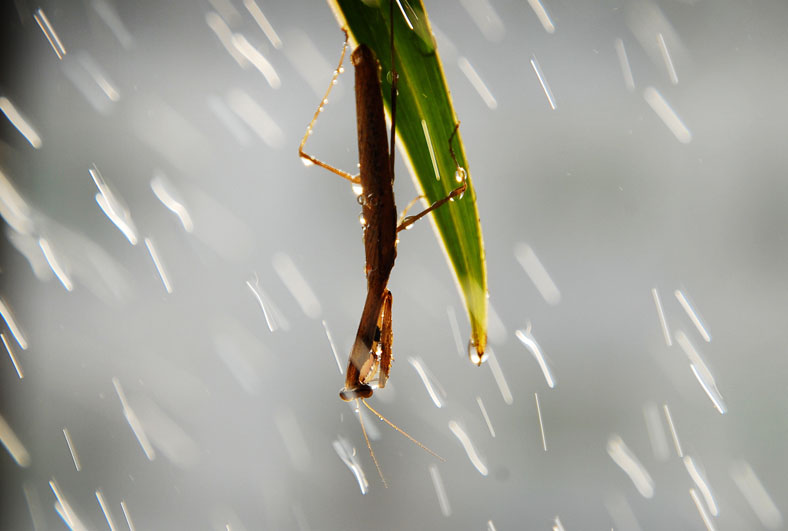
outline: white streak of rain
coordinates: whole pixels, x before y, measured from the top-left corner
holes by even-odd
[[[63,428],[63,433],[71,456],[75,467],[76,471],[81,471],[81,464],[69,431],[67,428]]]
[[[505,29],[502,21],[493,7],[488,0],[461,0],[462,6],[487,40],[494,42],[500,42],[503,38],[505,34]]]
[[[715,531],[715,528],[711,519],[701,502],[694,488],[689,489],[690,496],[695,504],[703,522],[707,529],[707,531]]]
[[[257,23],[275,49],[279,49],[282,47],[282,43],[278,35],[258,5],[254,0],[243,0],[244,5]]]
[[[445,488],[437,467],[435,464],[430,464],[428,468],[438,500],[441,512],[445,518],[451,516],[451,508]]]
[[[59,59],[63,59],[67,52],[60,39],[42,8],[38,8],[33,16],[36,22],[39,26]]]
[[[194,227],[192,219],[188,209],[180,198],[177,191],[160,170],[156,170],[150,182],[150,186],[154,194],[165,207],[177,216],[183,227],[186,232],[192,232]]]
[[[661,94],[653,87],[649,86],[644,90],[643,97],[657,115],[674,135],[680,143],[687,144],[692,140],[692,135],[690,131],[678,115]]]
[[[93,0],[92,5],[94,10],[108,27],[114,35],[123,48],[127,50],[131,49],[134,45],[134,38],[128,30],[119,15],[115,7],[105,0]]]
[[[495,432],[483,402],[479,396],[475,396],[478,405],[492,437],[495,438]]]
[[[648,472],[645,468],[623,441],[620,436],[614,434],[610,436],[607,445],[607,451],[613,461],[629,476],[639,493],[645,498],[652,498],[654,495],[654,481]]]
[[[95,495],[98,502],[110,529],[110,531],[116,531],[117,529],[109,507],[107,503],[101,490],[100,489],[95,491]]]
[[[700,334],[703,339],[707,342],[711,342],[711,336],[706,325],[704,323],[700,316],[685,294],[680,290],[675,290],[674,294],[677,299]]]
[[[524,243],[518,243],[515,247],[514,254],[520,264],[547,303],[554,306],[560,303],[561,299],[561,295],[557,286],[531,247]]]
[[[538,393],[534,393],[537,412],[543,446],[544,451],[547,451],[546,439],[540,405],[538,395]]]
[[[488,356],[488,364],[505,403],[508,405],[513,405],[513,396],[506,380],[504,374],[492,349],[488,348],[487,354]]]
[[[354,475],[357,481],[362,494],[363,495],[367,493],[369,485],[363,470],[358,460],[358,454],[346,439],[339,437],[332,444],[335,451],[342,461],[351,471]]]
[[[409,357],[408,361],[415,369],[433,402],[437,408],[441,408],[446,398],[446,392],[439,382],[426,366],[421,358],[413,357]]]
[[[272,261],[274,269],[287,288],[298,303],[304,314],[311,318],[318,318],[322,312],[320,303],[317,298],[314,292],[293,261],[290,256],[282,252],[277,252],[273,257]]]
[[[557,107],[555,99],[551,89],[543,73],[540,65],[538,61],[535,56],[532,56],[530,62],[540,83],[547,98],[550,106],[552,110],[556,110]]]
[[[527,1],[547,33],[552,34],[555,32],[555,26],[547,10],[541,0],[529,0]]]
[[[462,445],[468,457],[472,464],[482,476],[487,476],[488,472],[487,467],[481,459],[468,435],[456,421],[453,420],[449,422],[449,428]]]
[[[654,456],[659,461],[666,461],[669,456],[669,451],[667,439],[657,404],[649,402],[644,405],[643,410],[644,417],[649,438]]]
[[[26,120],[7,97],[3,96],[0,99],[0,109],[11,123],[30,144],[34,149],[39,149],[42,145],[42,140],[30,123]]]
[[[515,334],[518,339],[532,354],[541,368],[548,387],[555,388],[556,383],[551,371],[545,359],[540,346],[527,329],[525,330],[517,329]]]
[[[0,414],[0,442],[6,449],[15,462],[20,466],[24,468],[29,466],[31,462],[31,457],[26,448],[3,417]]]
[[[663,409],[671,434],[674,444],[675,449],[678,457],[683,457],[683,453],[678,436],[669,408],[667,404],[663,404]]]
[[[715,380],[705,361],[682,330],[678,330],[675,334],[676,341],[684,351],[690,362],[690,368],[703,389],[721,415],[727,412],[727,407],[721,394],[717,387]]]
[[[13,351],[6,338],[4,333],[0,333],[0,338],[2,342],[8,353],[10,359],[18,375],[19,380],[24,378],[23,371]]]
[[[25,351],[28,347],[28,343],[26,338],[20,327],[18,325],[9,307],[0,296],[0,313],[8,326],[9,330],[21,348]]]
[[[704,498],[710,513],[714,516],[718,516],[719,512],[717,504],[710,487],[707,479],[690,455],[686,455],[683,459],[684,464],[691,478],[701,492]]]
[[[492,110],[496,109],[498,104],[494,96],[466,57],[460,56],[457,61],[459,68],[463,73],[482,99],[487,107]]]
[[[658,288],[652,288],[652,295],[656,308],[662,332],[667,346],[672,346],[672,341],[670,333],[661,302],[657,289]]]
[[[783,517],[779,509],[750,465],[746,461],[734,462],[730,467],[729,472],[731,477],[741,492],[743,496],[765,528],[772,530],[776,530],[781,528],[783,524]]]

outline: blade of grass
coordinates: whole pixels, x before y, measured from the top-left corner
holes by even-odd
[[[396,69],[399,75],[396,123],[398,144],[403,150],[416,186],[429,204],[444,197],[458,185],[454,175],[457,169],[449,151],[449,139],[457,122],[450,95],[426,12],[421,0],[403,1],[394,7]],[[433,212],[433,223],[453,270],[470,320],[471,340],[476,352],[469,352],[473,361],[480,364],[486,345],[487,323],[487,281],[483,242],[474,189],[471,181],[461,137],[458,132],[453,144],[458,163],[466,170],[468,187],[463,197]],[[384,101],[389,113],[391,102],[390,2],[384,0],[364,2],[360,0],[328,0],[340,25],[349,31],[353,47],[363,42],[374,51],[381,65],[381,78]]]

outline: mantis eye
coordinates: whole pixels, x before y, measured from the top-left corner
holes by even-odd
[[[373,390],[370,386],[366,385],[361,385],[351,389],[344,388],[340,391],[339,395],[341,399],[345,401],[349,401],[360,398],[365,399],[371,397],[373,394]]]

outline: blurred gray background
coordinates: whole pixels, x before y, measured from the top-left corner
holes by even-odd
[[[788,135],[788,4],[781,1],[545,1],[541,22],[538,2],[495,0],[427,3],[463,134],[485,237],[492,311],[489,339],[509,391],[486,365],[477,369],[466,360],[467,316],[429,221],[402,235],[390,286],[394,296],[394,365],[390,386],[371,401],[380,411],[447,460],[441,463],[368,414],[365,421],[390,488],[384,488],[369,457],[354,410],[336,396],[343,382],[325,330],[331,333],[343,370],[366,293],[358,206],[347,183],[298,159],[296,149],[338,60],[343,38],[326,3],[301,1],[17,2],[2,7],[4,63],[0,79],[0,201],[5,222],[2,259],[3,353],[0,357],[1,529],[469,529],[784,529],[788,481],[785,321],[788,317],[786,139]],[[310,152],[352,172],[357,164],[351,74],[343,75],[307,146]],[[395,192],[401,209],[417,193],[400,159]],[[534,355],[514,334],[536,340],[557,383],[551,389]],[[713,377],[727,412],[722,416],[700,383]],[[432,399],[415,366],[427,368],[441,408]],[[482,463],[474,466],[458,435],[465,433]],[[696,327],[678,297],[684,295],[702,320]],[[655,288],[664,312],[669,347],[654,303]],[[663,406],[667,405],[684,458],[680,457]],[[536,73],[536,63],[553,96],[554,110]],[[343,459],[365,473],[366,488]],[[535,393],[544,427],[544,450]]]

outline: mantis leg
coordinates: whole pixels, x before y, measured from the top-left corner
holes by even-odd
[[[392,350],[393,335],[392,330],[392,295],[389,290],[385,290],[383,303],[379,320],[381,351],[379,365],[379,379],[378,384],[379,388],[385,387],[393,361]]]
[[[348,35],[345,30],[345,38],[338,66],[334,73],[330,84],[320,104],[307,128],[304,136],[299,146],[299,156],[304,160],[305,164],[314,164],[323,168],[355,184],[360,183],[360,175],[354,175],[334,167],[304,152],[304,147],[309,137],[313,132],[313,128],[319,115],[322,111],[330,93],[338,77],[342,70],[342,65],[348,44]]]
[[[465,169],[459,165],[452,146],[452,142],[460,126],[459,121],[455,126],[453,133],[449,136],[449,150],[457,168],[457,172],[458,180],[462,179],[462,184],[453,190],[445,197],[436,201],[427,208],[418,214],[406,217],[400,222],[397,228],[397,232],[407,229],[414,223],[434,210],[440,207],[449,201],[457,197],[461,197],[466,190],[467,186]],[[411,202],[406,209],[410,207],[412,204]]]
[[[440,199],[418,214],[404,218],[397,228],[397,232],[408,228],[417,221],[431,212],[453,199],[463,194],[466,189],[466,185],[463,181],[463,184],[453,190],[444,198]]]
[[[398,221],[398,225],[402,224],[405,218],[407,213],[419,200],[424,198],[425,196],[419,195],[408,203],[401,213]]]

